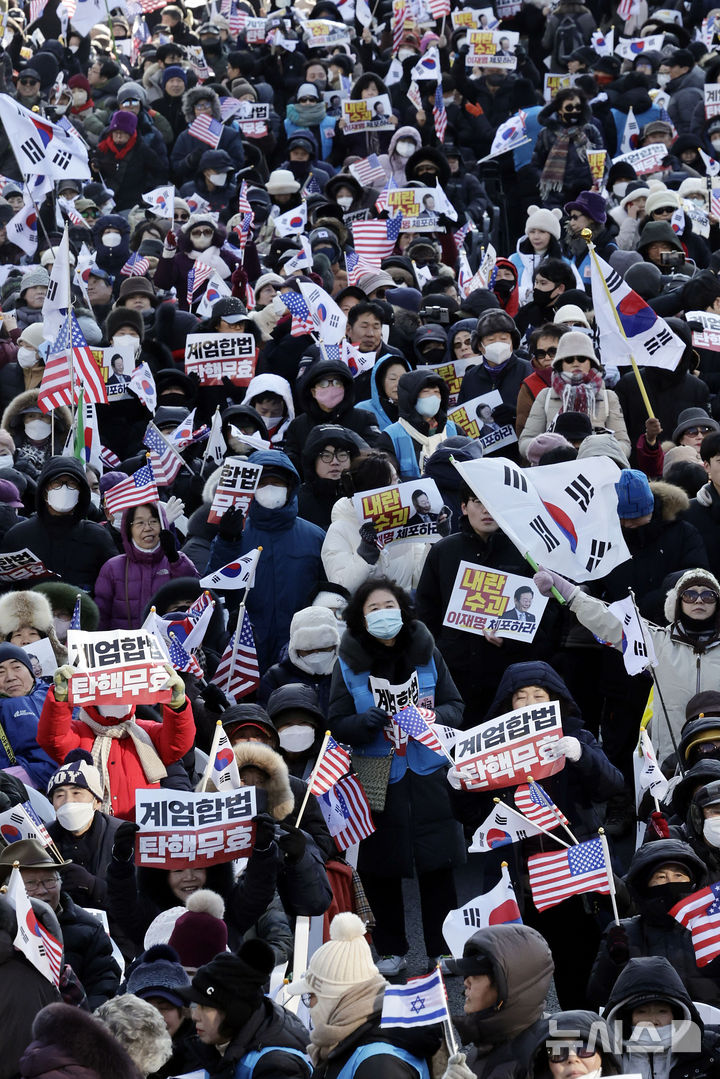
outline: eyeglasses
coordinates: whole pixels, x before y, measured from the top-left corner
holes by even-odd
[[[141,104],[140,99],[132,98],[130,99],[126,99],[121,103],[120,108],[126,108],[132,106],[139,105]]]
[[[350,459],[350,453],[346,450],[328,450],[321,452],[318,456],[319,460],[326,464],[330,464],[333,460],[337,460],[340,464],[348,463]]]
[[[700,591],[693,589],[686,589],[681,595],[681,600],[688,603],[694,603],[699,602],[708,604],[717,602],[718,598],[717,594],[713,591],[709,589],[704,589]]]
[[[332,387],[335,388],[342,388],[344,385],[343,380],[336,378],[322,378],[314,383],[314,387],[324,389]]]
[[[684,435],[688,435],[692,437],[696,436],[700,434],[704,435],[709,433],[714,429],[708,426],[696,426],[684,429],[682,433]]]
[[[655,215],[663,214],[664,215],[672,215],[676,208],[671,206],[664,206],[666,207],[658,208],[653,211]]]
[[[548,1056],[549,1063],[561,1063],[566,1062],[569,1058],[571,1047],[565,1046],[551,1046],[547,1048]],[[572,1048],[576,1056],[581,1059],[589,1059],[595,1055],[595,1049],[591,1049],[587,1047],[573,1046]]]
[[[557,347],[552,347],[548,349],[543,349],[537,348],[534,354],[537,359],[543,359],[546,357],[555,358],[557,351]]]
[[[160,526],[160,521],[154,518],[148,519],[135,519],[131,526],[134,529],[141,529],[149,526],[154,528]]]
[[[305,96],[302,98],[298,98],[297,101],[298,104],[307,104],[305,103],[316,104],[319,100],[313,96]]]
[[[51,876],[33,881],[25,881],[25,888],[28,893],[32,893],[38,891],[50,891],[57,887],[60,882],[60,878],[58,874],[54,874]]]
[[[35,79],[29,78],[22,78],[18,80],[19,85],[29,86],[36,85],[40,85],[40,81]]]

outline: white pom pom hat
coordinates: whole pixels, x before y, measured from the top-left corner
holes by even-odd
[[[330,940],[318,948],[311,958],[309,967],[305,974],[287,987],[287,993],[294,995],[309,992],[321,997],[340,997],[351,987],[365,982],[379,974],[372,957],[370,948],[365,938],[366,927],[358,916],[348,911],[334,916],[330,926]]]

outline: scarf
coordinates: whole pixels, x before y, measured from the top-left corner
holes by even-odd
[[[315,1067],[327,1058],[335,1047],[381,1010],[386,984],[385,980],[379,973],[366,981],[352,987],[339,998],[328,1014],[326,1019],[321,1018],[313,1019],[313,1029],[311,1033],[311,1042],[307,1049]]]
[[[30,368],[22,368],[24,383],[24,387],[25,391],[35,389],[41,385],[45,369],[45,365],[39,361]]]
[[[217,246],[213,245],[202,251],[191,250],[187,251],[188,258],[192,260],[198,260],[210,266],[224,280],[230,277],[232,271],[220,254],[220,250]]]
[[[552,389],[560,399],[560,405],[559,412],[578,412],[586,414],[592,420],[595,415],[597,394],[601,392],[604,386],[601,374],[595,368],[591,368],[588,374],[578,383],[572,382],[563,374],[556,371],[552,372],[551,383]]]
[[[424,465],[426,461],[432,454],[446,439],[445,428],[440,432],[426,436],[413,427],[407,420],[401,417],[399,423],[412,439],[421,445],[421,451],[418,463],[421,474],[424,470]]]
[[[319,125],[326,115],[326,104],[321,101],[314,104],[306,104],[300,105],[289,103],[286,108],[286,115],[291,124],[302,128],[306,128]]]
[[[72,114],[78,114],[83,112],[89,109],[94,109],[95,106],[92,98],[88,98],[84,105],[78,106],[72,106],[70,110]]]
[[[137,140],[137,131],[135,131],[125,145],[121,147],[116,145],[111,136],[108,137],[98,144],[99,151],[111,154],[117,161],[123,160],[126,155],[135,147]]]
[[[148,733],[138,725],[134,717],[111,726],[102,725],[93,720],[86,712],[81,712],[81,721],[95,733],[95,739],[92,749],[93,764],[99,769],[103,782],[103,799],[101,809],[105,813],[112,812],[111,796],[108,769],[108,760],[113,739],[131,738],[146,779],[149,784],[155,784],[167,776],[167,772]]]
[[[578,127],[567,130],[563,130],[557,135],[546,160],[540,180],[540,194],[545,201],[552,192],[560,192],[564,185],[568,151],[571,143],[575,144],[576,152],[581,159],[586,159],[588,139],[582,127]]]

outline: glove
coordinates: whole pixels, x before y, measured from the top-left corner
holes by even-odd
[[[164,240],[163,251],[163,257],[174,257],[177,247],[177,238],[172,229],[167,232]]]
[[[451,517],[452,511],[448,506],[444,505],[441,508],[438,518],[437,525],[437,531],[440,536],[445,537],[450,534],[451,524]]]
[[[466,1065],[466,1055],[463,1053],[456,1053],[449,1057],[447,1068],[443,1074],[442,1079],[475,1079],[475,1073]]]
[[[360,532],[361,541],[356,550],[359,555],[367,562],[371,565],[377,564],[380,554],[380,550],[377,545],[377,537],[374,527],[369,523],[361,525]]]
[[[474,103],[470,102],[466,102],[465,107],[465,111],[474,117],[478,117],[483,115],[484,111],[481,105]]]
[[[172,690],[170,705],[173,710],[178,710],[184,706],[186,700],[185,687],[184,683],[178,672],[167,662],[164,666],[169,675],[169,679],[164,688]]]
[[[514,425],[517,417],[516,409],[509,405],[503,403],[499,405],[492,410],[493,420],[501,426]]]
[[[172,524],[185,514],[185,507],[183,501],[178,497],[173,495],[168,500],[163,507],[168,525]],[[192,373],[197,375],[197,372]]]
[[[664,814],[660,811],[655,811],[651,813],[650,822],[650,827],[657,837],[664,839],[670,838],[669,824]]]
[[[234,506],[224,512],[218,525],[218,532],[221,538],[228,542],[238,542],[242,537],[244,517],[242,509],[238,506]]]
[[[630,957],[629,941],[625,928],[620,925],[612,925],[609,930],[607,937],[608,953],[613,962],[620,966],[625,965]]]
[[[67,1004],[85,1011],[90,1011],[85,990],[80,980],[74,970],[69,964],[65,964],[61,972],[59,980],[58,989],[63,1002]]]
[[[231,706],[225,695],[219,687],[212,683],[208,683],[208,685],[202,689],[202,696],[206,706],[213,711],[222,712]]]
[[[172,533],[167,529],[162,529],[160,533],[159,540],[162,551],[169,563],[174,563],[178,561],[179,556],[175,539]]]
[[[54,677],[54,688],[56,701],[61,702],[67,702],[69,691],[69,682],[74,672],[73,666],[66,664],[56,670]]]
[[[77,863],[73,863],[63,871],[63,889],[71,893],[81,890],[86,893],[85,900],[87,903],[87,895],[92,896],[96,883],[96,878],[86,869]]]
[[[380,707],[371,707],[363,713],[363,717],[367,726],[374,732],[385,727],[388,722],[388,716]]]
[[[133,859],[135,847],[135,841],[136,833],[140,830],[138,825],[130,821],[124,821],[118,828],[113,842],[112,855],[115,860],[122,862],[129,862]]]
[[[553,588],[553,586],[566,602],[570,601],[576,590],[577,586],[556,572],[540,567],[538,571],[533,578],[534,583],[543,596],[550,596]]]
[[[542,746],[542,753],[546,760],[556,760],[563,756],[568,760],[575,763],[579,760],[582,754],[582,745],[578,739],[571,736],[564,736],[558,740]]]
[[[306,844],[306,838],[300,829],[290,824],[284,822],[280,824],[281,834],[277,841],[280,848],[284,855],[284,859],[287,864],[292,866],[298,863],[305,852]]]
[[[461,774],[454,766],[447,771],[447,779],[452,788],[456,790],[460,790],[463,789],[461,781]]]
[[[275,838],[275,829],[276,825],[274,820],[268,813],[257,814],[253,819],[256,826],[256,831],[254,849],[264,851],[269,850]]]

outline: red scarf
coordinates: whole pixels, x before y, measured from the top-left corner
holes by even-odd
[[[70,109],[72,114],[77,114],[85,111],[88,109],[94,108],[94,101],[90,98],[81,106],[74,106]]]
[[[135,145],[137,141],[137,132],[134,132],[127,143],[122,147],[118,147],[114,142],[111,135],[98,144],[99,151],[110,153],[119,161],[125,157]]]

